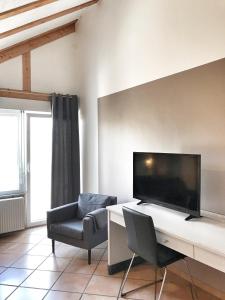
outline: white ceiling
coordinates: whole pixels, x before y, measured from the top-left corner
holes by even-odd
[[[0,12],[6,11],[17,7],[20,6],[25,5],[25,4],[33,2],[33,0],[2,0],[0,3]]]
[[[38,8],[7,18],[0,21],[0,31],[1,33],[14,28],[18,27],[36,20],[53,14],[75,6],[88,2],[88,0],[58,0],[58,1],[48,4]],[[81,10],[64,16],[51,21],[21,32],[11,36],[4,38],[0,39],[0,49],[3,49],[24,40],[54,28],[72,21],[79,18],[82,13],[86,10],[91,8],[91,6]],[[0,12],[1,12],[24,5],[31,2],[34,2],[34,0],[0,0]]]

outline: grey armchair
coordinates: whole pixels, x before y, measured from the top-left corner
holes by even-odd
[[[61,242],[88,250],[88,264],[91,264],[91,249],[95,247],[99,244],[107,240],[107,213],[106,206],[117,204],[117,199],[116,197],[97,194],[84,193],[79,195],[78,201],[73,203],[56,208],[47,211],[47,230],[48,238],[52,239],[52,252],[55,253],[55,240]]]

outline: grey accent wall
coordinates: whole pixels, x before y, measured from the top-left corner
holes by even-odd
[[[132,199],[132,151],[191,153],[200,153],[202,157],[202,186],[201,197],[202,209],[218,213],[225,214],[225,58],[218,61],[151,82],[98,99],[99,114],[99,187],[101,193],[116,195],[120,201],[128,201]]]

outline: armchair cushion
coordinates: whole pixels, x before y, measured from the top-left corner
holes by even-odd
[[[86,193],[82,193],[84,194],[80,194],[78,200],[78,205],[77,218],[82,219],[89,213],[97,209],[104,208],[109,205],[111,204],[111,199],[109,196],[96,194]]]
[[[83,222],[82,220],[72,219],[70,220],[58,223],[54,223],[50,225],[50,232],[61,235],[80,240],[84,239],[83,238]]]

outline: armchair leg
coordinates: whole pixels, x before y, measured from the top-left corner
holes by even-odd
[[[88,263],[90,266],[91,262],[91,250],[88,250]]]
[[[55,240],[52,239],[52,253],[55,254]]]

